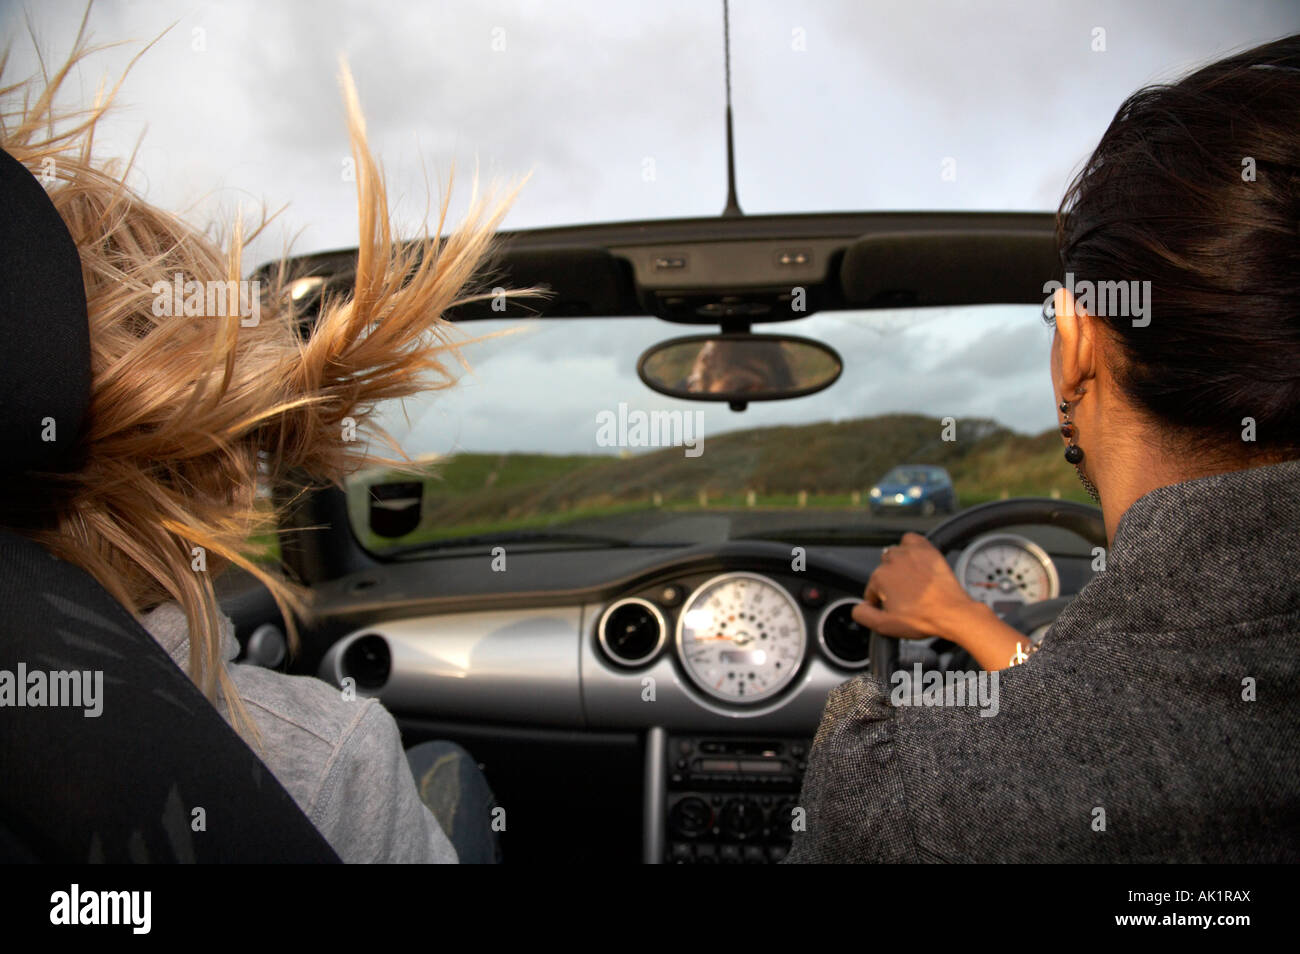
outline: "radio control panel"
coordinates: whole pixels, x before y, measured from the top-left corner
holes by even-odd
[[[810,740],[671,735],[667,747],[665,864],[765,864],[781,862],[790,849]]]

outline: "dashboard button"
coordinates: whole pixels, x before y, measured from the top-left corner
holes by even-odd
[[[662,587],[658,592],[658,602],[668,607],[675,607],[683,600],[684,592],[681,587],[672,584]]]
[[[706,832],[713,823],[713,811],[703,799],[695,796],[690,796],[677,801],[670,813],[669,820],[672,829],[677,835],[688,838],[694,838]]]
[[[735,838],[746,839],[751,837],[761,830],[763,823],[763,813],[758,804],[751,799],[741,798],[729,801],[723,808],[721,815],[721,824],[725,833]]]

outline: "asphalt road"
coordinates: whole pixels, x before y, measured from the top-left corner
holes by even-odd
[[[767,509],[736,509],[703,512],[646,510],[632,513],[581,519],[565,525],[565,531],[605,535],[641,543],[718,543],[739,537],[751,537],[766,533],[831,528],[840,532],[856,528],[903,532],[910,530],[923,533],[949,518],[944,515],[924,516],[884,515],[875,518],[867,511],[836,511],[812,509],[771,510]],[[1044,525],[1006,528],[1005,532],[1021,533],[1051,553],[1089,555],[1092,547],[1072,532]]]

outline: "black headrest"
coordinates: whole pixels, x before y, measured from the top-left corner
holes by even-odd
[[[0,476],[9,477],[29,471],[59,471],[73,461],[81,428],[89,406],[91,378],[89,332],[84,284],[77,246],[42,185],[24,165],[0,149],[0,408],[4,408],[7,424],[5,453],[0,456]]]

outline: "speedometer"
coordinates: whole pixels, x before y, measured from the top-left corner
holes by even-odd
[[[807,641],[804,617],[787,590],[766,577],[748,573],[730,573],[711,579],[695,590],[685,603],[677,624],[677,647],[683,665],[690,678],[707,694],[734,703],[754,703],[775,695],[793,679],[803,660]]]
[[[1055,565],[1045,551],[1032,541],[1016,534],[996,534],[978,538],[967,547],[958,561],[956,575],[961,584],[972,597],[988,605],[1000,616],[1022,605],[1059,597],[1059,579]]]

